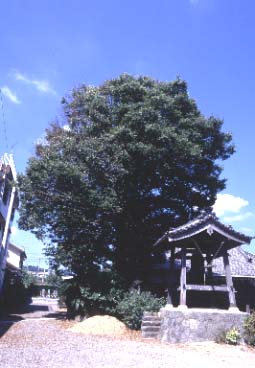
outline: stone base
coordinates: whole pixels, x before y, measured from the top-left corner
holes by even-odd
[[[234,310],[204,309],[196,308],[192,309],[166,308],[161,308],[161,319],[162,319],[160,331],[158,337],[162,342],[181,343],[205,341],[215,341],[221,333],[234,327],[238,328],[242,334],[244,320],[249,314]]]

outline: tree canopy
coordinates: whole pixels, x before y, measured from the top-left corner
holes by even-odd
[[[231,134],[222,131],[223,121],[214,117],[205,117],[199,110],[196,103],[189,95],[186,82],[180,79],[169,83],[157,81],[147,77],[135,77],[124,74],[97,87],[84,85],[74,89],[69,97],[63,99],[64,120],[53,124],[46,130],[44,142],[36,145],[35,155],[29,159],[25,174],[19,177],[21,202],[20,217],[20,228],[32,230],[39,238],[46,238],[51,243],[47,253],[54,257],[54,261],[70,268],[82,284],[97,282],[100,269],[112,269],[129,284],[136,279],[145,280],[150,269],[152,245],[167,229],[181,224],[197,215],[201,210],[209,210],[215,202],[216,194],[225,187],[225,180],[221,178],[221,161],[229,158],[234,151]]]

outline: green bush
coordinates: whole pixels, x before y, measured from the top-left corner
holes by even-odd
[[[45,279],[45,285],[50,286],[50,287],[58,289],[61,288],[63,281],[60,275],[56,275],[58,274],[51,272]]]
[[[103,283],[105,280],[102,280],[100,289],[95,285],[94,287],[82,286],[81,285],[78,280],[72,279],[63,283],[60,289],[59,294],[61,299],[66,304],[69,317],[72,318],[78,315],[87,317],[99,314],[106,314],[114,316],[120,319],[129,327],[133,329],[140,329],[142,317],[144,311],[158,311],[166,302],[164,298],[156,298],[149,292],[138,293],[137,291],[126,292],[121,285],[113,281],[111,283],[107,282],[105,286]],[[108,275],[107,273],[101,274],[106,279]]]
[[[240,343],[241,337],[240,332],[236,327],[232,327],[232,328],[228,330],[224,330],[220,331],[216,337],[215,341],[218,343],[223,343],[231,345],[236,345]]]
[[[240,331],[235,327],[232,328],[226,332],[226,343],[231,345],[235,345],[239,344],[241,338]]]
[[[119,302],[122,298],[124,294],[123,290],[116,287],[113,287],[108,290],[101,291],[87,287],[81,287],[78,283],[70,281],[63,284],[60,290],[60,297],[67,306],[68,313],[71,318],[77,315],[84,316],[90,316],[98,314],[106,314],[115,316],[117,312],[116,313],[116,308]]]
[[[254,312],[248,317],[247,317],[244,323],[244,339],[246,343],[252,346],[255,346],[255,312]]]
[[[165,298],[157,298],[149,292],[143,292],[139,293],[136,291],[130,291],[132,292],[125,293],[124,297],[117,306],[117,310],[118,316],[129,328],[134,329],[140,329],[142,320],[143,312],[146,311],[157,312],[166,302]]]
[[[28,289],[33,286],[36,285],[37,281],[37,277],[33,274],[29,272],[23,270],[21,275],[22,281],[23,284],[26,289]]]

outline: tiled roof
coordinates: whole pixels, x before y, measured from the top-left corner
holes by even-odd
[[[183,225],[168,231],[154,244],[157,245],[166,239],[170,242],[182,240],[186,238],[189,238],[206,230],[208,234],[212,233],[215,231],[232,240],[236,242],[241,245],[242,244],[249,244],[252,238],[234,230],[231,226],[228,226],[220,222],[214,213],[209,213],[211,214],[202,215],[191,221]]]
[[[229,259],[231,271],[232,276],[235,277],[235,276],[240,277],[255,277],[255,255],[244,251],[241,247],[237,247],[230,250],[229,251]],[[222,257],[218,258],[213,261],[213,273],[216,275],[225,275],[223,261]]]

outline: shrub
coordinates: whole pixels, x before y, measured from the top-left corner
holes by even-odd
[[[23,270],[22,273],[21,278],[22,276],[22,282],[25,288],[28,289],[33,286],[37,283],[37,277],[33,274],[29,272]]]
[[[125,292],[120,284],[113,282],[109,287],[99,289],[95,287],[81,286],[77,280],[73,279],[63,283],[59,293],[60,297],[66,304],[69,316],[72,318],[78,315],[85,317],[92,316],[98,314],[106,314],[114,316],[121,319],[127,326],[133,329],[140,329],[142,317],[144,311],[158,311],[166,302],[164,298],[156,298],[149,292],[145,292],[139,293],[136,291]]]
[[[244,338],[246,343],[252,346],[255,346],[255,312],[254,312],[248,317],[247,317],[244,323]]]
[[[235,327],[232,328],[226,332],[226,343],[231,345],[235,345],[239,344],[241,338],[239,330]]]
[[[136,291],[130,291],[132,292],[125,293],[124,297],[119,303],[117,307],[117,313],[120,318],[129,328],[134,329],[140,329],[142,320],[143,312],[146,311],[157,312],[166,303],[165,298],[157,298],[149,292],[143,292],[139,293]]]
[[[60,275],[57,275],[57,274],[53,272],[48,275],[47,276],[45,279],[45,285],[50,286],[50,287],[58,289],[61,288],[63,281]]]
[[[70,317],[73,317],[77,315],[84,316],[90,316],[98,314],[106,314],[115,316],[117,312],[116,313],[116,308],[119,302],[122,298],[124,294],[123,290],[116,287],[112,287],[111,289],[102,291],[80,286],[77,282],[70,281],[63,284],[60,290],[60,297],[66,305]]]
[[[231,345],[236,345],[240,343],[241,337],[240,332],[236,327],[232,327],[232,328],[228,330],[224,330],[220,331],[215,340],[218,343],[223,343]]]

